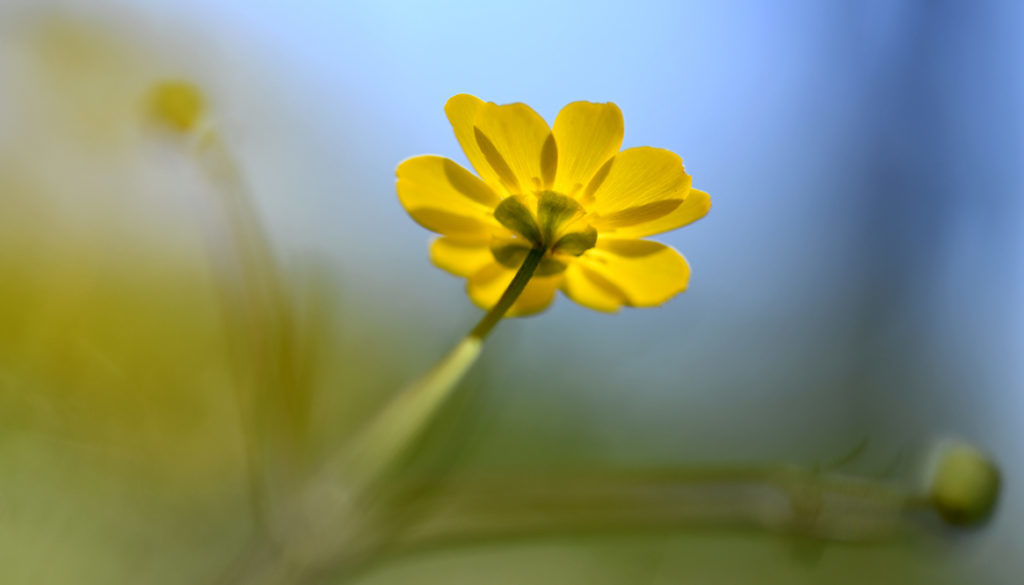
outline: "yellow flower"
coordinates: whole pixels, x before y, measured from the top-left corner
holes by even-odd
[[[544,311],[559,289],[578,304],[600,311],[615,312],[622,306],[645,307],[658,306],[685,289],[690,275],[687,261],[671,247],[641,238],[682,227],[704,216],[711,206],[708,194],[693,188],[679,156],[662,148],[640,147],[619,151],[623,137],[623,117],[616,104],[573,102],[561,110],[552,128],[526,104],[496,105],[462,93],[450,99],[445,109],[456,136],[479,177],[447,158],[428,155],[405,160],[397,169],[397,190],[400,201],[415,221],[442,236],[431,244],[431,260],[440,268],[468,280],[467,293],[476,305],[488,310],[496,304],[531,248],[546,251],[531,281],[508,313],[513,317]]]

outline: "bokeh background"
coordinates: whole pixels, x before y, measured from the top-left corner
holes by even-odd
[[[325,340],[307,433],[315,453],[328,451],[400,385],[428,367],[479,318],[458,280],[429,265],[427,233],[408,218],[394,194],[394,167],[406,157],[432,152],[465,162],[442,111],[448,97],[464,91],[495,102],[525,101],[549,121],[571,100],[615,101],[625,113],[627,146],[656,145],[681,154],[696,186],[712,194],[713,211],[696,225],[656,238],[684,252],[694,269],[690,290],[660,308],[602,316],[561,299],[544,315],[503,323],[426,451],[447,468],[538,473],[567,466],[606,468],[757,462],[824,463],[867,441],[850,471],[914,482],[936,438],[961,437],[985,448],[1002,466],[1006,490],[993,521],[967,535],[935,530],[913,546],[826,547],[809,562],[780,537],[699,533],[530,541],[443,551],[396,560],[365,575],[365,583],[458,583],[883,582],[1018,583],[1022,572],[1024,383],[1024,204],[1024,5],[1013,2],[454,2],[72,1],[2,0],[0,9],[0,377],[0,580],[12,583],[196,582],[242,541],[239,447],[201,223],[204,182],[186,156],[147,129],[137,105],[148,85],[167,78],[189,79],[205,90],[213,116],[237,159],[286,273],[314,268],[330,299],[308,319]]]

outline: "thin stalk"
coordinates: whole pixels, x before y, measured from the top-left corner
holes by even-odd
[[[267,425],[259,412],[263,397],[257,387],[268,379],[265,345],[269,333],[256,317],[262,314],[267,289],[265,280],[273,271],[273,267],[267,265],[266,247],[252,210],[247,204],[247,191],[235,165],[215,130],[207,128],[195,137],[193,155],[217,197],[210,202],[212,214],[203,214],[208,251],[217,292],[220,300],[232,369],[235,403],[240,419],[246,465],[247,483],[254,523],[258,532],[266,531],[271,498],[267,484],[268,468],[263,434]]]
[[[534,248],[527,256],[498,302],[452,351],[421,377],[406,387],[313,479],[295,502],[296,520],[293,533],[283,535],[279,541],[287,550],[274,550],[269,542],[260,541],[219,579],[218,583],[242,583],[264,585],[305,582],[299,573],[314,575],[320,570],[345,562],[338,557],[361,557],[347,549],[373,541],[373,535],[362,528],[375,520],[374,516],[380,497],[381,478],[398,462],[428,426],[436,413],[480,354],[484,339],[518,299],[537,269],[546,250]]]
[[[483,340],[507,312],[522,293],[543,257],[546,251],[541,248],[532,248],[528,254],[519,270],[498,302],[469,333],[467,337],[473,337]]]
[[[839,474],[826,474],[789,464],[726,468],[710,467],[655,469],[640,471],[604,471],[480,477],[411,478],[403,490],[422,495],[391,505],[387,513],[399,521],[400,529],[390,534],[379,547],[356,554],[321,571],[337,583],[357,582],[366,571],[394,559],[431,551],[520,540],[572,536],[640,534],[660,532],[707,531],[765,532],[806,542],[865,544],[901,541],[928,530],[931,505],[918,489],[901,483]]]
[[[489,333],[505,315],[522,293],[534,274],[545,252],[542,248],[536,248],[531,250],[497,303],[450,353],[425,374],[401,391],[388,406],[350,446],[344,468],[353,473],[360,484],[370,482],[395,462],[426,428],[434,415],[479,356],[483,341]]]

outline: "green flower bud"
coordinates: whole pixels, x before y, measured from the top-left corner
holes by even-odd
[[[997,500],[1000,487],[1000,473],[996,465],[987,456],[968,444],[958,443],[946,448],[940,457],[931,480],[929,497],[932,505],[947,523],[958,526],[969,526],[982,524],[989,518]]]

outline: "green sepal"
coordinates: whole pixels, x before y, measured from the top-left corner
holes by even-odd
[[[554,241],[560,227],[568,221],[582,215],[585,211],[575,199],[552,191],[545,191],[540,193],[537,207],[538,213],[538,221],[545,243],[549,244]]]
[[[588,224],[583,230],[569,233],[565,235],[556,242],[552,249],[553,252],[561,253],[574,256],[579,256],[596,245],[598,234],[597,230]]]
[[[495,210],[494,215],[497,221],[507,228],[520,235],[536,245],[542,245],[543,241],[541,231],[533,215],[517,195],[504,199]]]

